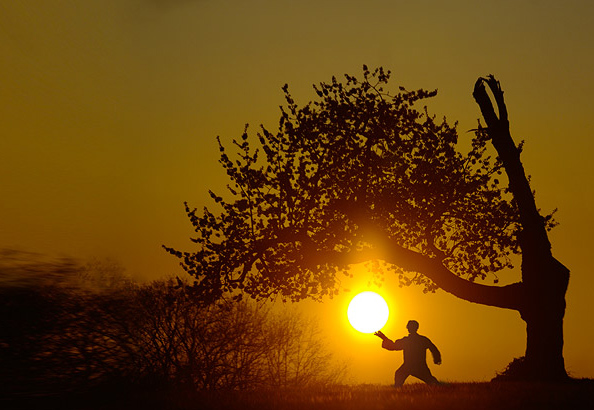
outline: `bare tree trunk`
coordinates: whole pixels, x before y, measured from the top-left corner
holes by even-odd
[[[546,230],[545,220],[539,213],[520,158],[520,150],[514,143],[510,133],[507,112],[499,82],[492,75],[487,78],[479,78],[475,85],[473,95],[480,108],[486,123],[489,136],[503,164],[509,179],[509,186],[518,206],[522,228],[519,239],[522,252],[522,296],[519,311],[527,326],[527,342],[525,358],[521,369],[517,369],[515,376],[520,378],[542,380],[558,380],[567,378],[563,355],[563,319],[565,311],[565,296],[569,279],[569,270],[552,256],[551,247]],[[499,113],[497,117],[492,102],[485,89],[486,82],[493,94]]]
[[[535,278],[539,274],[539,279],[525,283],[526,290],[524,302],[520,312],[527,325],[527,342],[525,360],[527,377],[545,380],[558,380],[568,378],[565,370],[563,354],[563,319],[565,311],[565,298],[569,277],[569,271],[560,263],[553,258],[545,258],[540,260],[537,266],[528,267],[526,263],[523,264],[523,276]],[[533,272],[526,271],[533,268]]]

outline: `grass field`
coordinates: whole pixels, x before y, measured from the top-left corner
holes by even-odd
[[[594,409],[594,380],[585,380],[564,384],[516,383],[453,383],[436,386],[413,384],[397,389],[389,386],[365,385],[322,388],[244,391],[190,392],[173,391],[127,392],[99,392],[77,396],[13,400],[0,404],[3,409],[42,409],[46,408],[88,410],[95,409],[186,410],[235,409],[247,410],[358,409],[389,409],[410,410],[433,409],[439,410],[452,409],[460,410],[567,409]]]

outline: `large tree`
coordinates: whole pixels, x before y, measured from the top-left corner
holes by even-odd
[[[569,271],[552,256],[547,233],[554,224],[551,215],[541,216],[519,158],[521,149],[511,139],[502,90],[494,77],[478,79],[474,93],[488,127],[479,126],[459,148],[456,127],[414,107],[423,99],[436,95],[435,91],[386,90],[390,74],[381,68],[371,71],[364,66],[362,80],[350,75],[314,86],[318,98],[299,108],[285,85],[286,106],[281,108],[279,128],[275,134],[262,126],[255,141],[246,129],[239,139],[233,140],[237,152],[232,156],[220,142],[221,162],[230,180],[227,193],[209,193],[219,207],[216,211],[191,209],[186,203],[186,210],[197,235],[193,240],[199,247],[194,253],[165,248],[180,258],[182,267],[195,278],[194,291],[201,301],[209,303],[227,295],[239,298],[243,293],[255,298],[279,297],[286,299],[320,298],[337,293],[339,277],[349,273],[349,265],[366,261],[382,261],[381,269],[396,274],[402,284],[418,284],[431,291],[438,288],[471,302],[519,311],[527,326],[527,346],[523,369],[523,378],[557,379],[566,377],[562,352],[563,339],[562,324]],[[511,271],[513,255],[521,255],[521,281],[499,286],[498,271]],[[484,86],[489,85],[498,108],[498,117]],[[490,141],[498,154],[493,159],[488,152]]]

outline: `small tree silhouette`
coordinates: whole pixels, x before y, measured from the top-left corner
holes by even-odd
[[[336,294],[339,275],[348,273],[348,265],[365,261],[383,261],[404,285],[417,284],[430,291],[440,288],[458,297],[476,303],[519,311],[527,324],[528,339],[525,364],[530,378],[555,379],[566,377],[562,353],[562,324],[569,271],[552,257],[546,232],[555,225],[551,215],[540,216],[519,158],[520,150],[511,139],[501,88],[492,77],[478,80],[474,93],[488,126],[476,129],[467,153],[457,150],[458,136],[455,127],[413,107],[416,103],[437,93],[423,90],[390,92],[383,90],[391,75],[380,67],[372,72],[364,65],[362,81],[348,74],[344,83],[333,77],[331,82],[313,86],[319,98],[299,108],[285,86],[286,107],[281,107],[280,129],[275,134],[263,127],[257,135],[260,147],[255,149],[246,129],[240,138],[232,141],[239,151],[237,158],[230,158],[219,139],[221,162],[229,177],[228,194],[209,193],[221,208],[218,212],[192,210],[186,202],[186,211],[197,234],[198,251],[185,253],[165,246],[167,251],[180,258],[182,267],[195,278],[194,293],[207,304],[229,294],[238,299],[245,293],[257,299],[278,296],[285,300],[316,299]],[[477,283],[488,280],[498,284],[497,272],[512,267],[511,254],[522,254],[522,281],[504,286]],[[496,116],[483,84],[487,83],[494,93],[500,116]],[[487,145],[491,140],[499,155],[494,159],[487,154]],[[509,189],[499,178],[504,170],[509,177]]]

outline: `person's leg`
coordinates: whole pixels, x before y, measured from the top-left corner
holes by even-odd
[[[403,385],[406,379],[409,375],[409,371],[403,365],[395,372],[394,379],[394,385],[395,387],[399,387]]]
[[[439,384],[439,382],[431,373],[428,367],[426,368],[416,369],[412,372],[410,374],[428,384]]]

